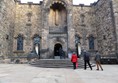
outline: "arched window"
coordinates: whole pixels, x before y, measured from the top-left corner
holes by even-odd
[[[77,55],[79,58],[81,53],[81,48],[80,43],[81,45],[80,40],[80,36],[79,35],[75,35],[75,43]]]
[[[23,50],[23,36],[19,35],[17,38],[17,50]]]
[[[80,36],[76,35],[75,35],[75,42],[76,44],[80,43]]]
[[[96,39],[92,36],[90,36],[89,39],[89,49],[94,49],[94,39]]]
[[[34,46],[36,44],[40,44],[40,37],[38,35],[34,37]]]
[[[33,47],[34,45],[33,50],[38,56],[40,59],[40,43],[41,37],[37,35],[35,35],[33,41],[33,45],[34,43]]]

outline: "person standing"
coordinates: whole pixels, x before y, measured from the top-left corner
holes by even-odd
[[[99,70],[99,66],[103,72],[103,68],[102,68],[100,60],[101,60],[101,56],[99,52],[97,51],[95,58],[96,63],[97,67],[96,71],[97,70]]]
[[[87,65],[87,63],[92,71],[92,67],[90,63],[90,54],[88,52],[84,51],[83,55],[84,59],[84,67],[85,71],[87,67],[86,68]]]
[[[64,56],[64,52],[62,48],[59,48],[59,53],[60,59],[65,58]]]
[[[77,56],[75,52],[73,52],[71,59],[72,64],[73,62],[73,69],[76,69],[77,67],[77,65],[76,65],[78,61],[77,58]]]

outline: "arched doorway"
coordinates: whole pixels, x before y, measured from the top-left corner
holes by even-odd
[[[62,50],[62,45],[60,43],[56,43],[58,44],[55,44],[54,49],[54,56],[60,56],[59,53],[59,49],[61,48]]]

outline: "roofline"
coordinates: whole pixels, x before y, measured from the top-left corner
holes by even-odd
[[[96,6],[99,2],[101,0],[96,1],[98,2],[91,3],[91,6]]]
[[[84,7],[91,7],[91,5],[80,4],[78,5],[74,5],[72,6]]]
[[[44,2],[43,1],[39,1],[39,3],[28,2],[26,3],[21,3],[21,0],[13,0],[16,2],[22,5],[30,5],[28,4],[33,5],[40,5]]]

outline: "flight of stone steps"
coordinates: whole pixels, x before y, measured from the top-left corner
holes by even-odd
[[[31,65],[37,67],[50,68],[72,68],[73,66],[72,61],[71,63],[70,59],[40,59],[40,60],[30,63]],[[78,60],[78,68],[84,68],[84,61],[82,60]],[[95,66],[93,63],[92,66]]]

